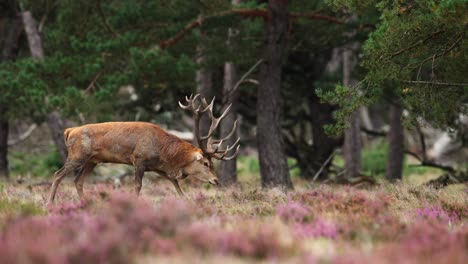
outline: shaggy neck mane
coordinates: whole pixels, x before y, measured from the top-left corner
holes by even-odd
[[[164,142],[161,149],[162,155],[170,165],[183,167],[192,161],[194,157],[193,153],[197,152],[201,153],[200,149],[185,141],[169,133],[165,133],[162,136],[162,142]]]

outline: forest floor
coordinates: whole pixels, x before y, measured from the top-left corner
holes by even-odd
[[[64,180],[59,189],[55,205],[47,207],[44,204],[48,189],[47,185],[30,186],[26,183],[0,184],[0,254],[2,263],[155,263],[238,263],[249,262],[310,263],[468,263],[468,185],[452,185],[440,190],[410,183],[384,184],[363,188],[339,185],[309,184],[295,177],[295,190],[286,194],[277,189],[262,190],[257,179],[242,178],[238,186],[225,189],[194,182],[181,184],[188,198],[178,198],[170,182],[149,177],[145,180],[140,198],[133,195],[133,183],[127,182],[117,189],[112,183],[85,183],[86,201],[79,201],[71,179]]]

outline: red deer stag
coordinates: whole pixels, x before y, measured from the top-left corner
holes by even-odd
[[[53,202],[57,188],[63,178],[73,172],[76,176],[74,181],[77,192],[80,198],[84,198],[83,189],[83,182],[98,163],[116,163],[134,165],[135,190],[138,195],[142,185],[142,179],[145,171],[154,171],[171,182],[175,187],[179,195],[184,195],[177,181],[190,176],[215,185],[219,182],[213,168],[212,158],[220,160],[230,160],[238,154],[239,148],[239,139],[231,146],[222,147],[224,141],[234,135],[237,125],[236,120],[231,131],[225,138],[217,140],[213,139],[214,132],[223,118],[228,114],[231,106],[229,105],[220,117],[216,118],[213,113],[214,98],[208,105],[206,100],[198,95],[186,97],[186,105],[179,102],[180,107],[193,112],[195,124],[194,135],[198,142],[199,148],[165,131],[155,124],[142,122],[112,122],[87,125],[65,129],[64,136],[68,151],[67,161],[62,168],[57,171],[49,195],[48,204]],[[199,130],[200,117],[207,112],[211,120],[211,125],[207,135],[201,136]],[[230,156],[226,155],[234,149],[236,151]],[[200,98],[200,103],[196,100]]]

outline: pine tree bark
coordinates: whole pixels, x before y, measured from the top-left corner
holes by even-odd
[[[0,106],[0,180],[3,179],[8,178],[9,176],[8,161],[7,157],[8,151],[8,138],[9,124],[8,120],[6,116],[6,107]]]
[[[209,68],[204,65],[205,61],[205,57],[203,54],[203,47],[201,43],[198,49],[198,57],[196,61],[200,68],[196,73],[197,92],[203,96],[210,102],[214,95],[212,80],[212,72]],[[200,121],[200,135],[203,136],[207,135],[210,125],[210,120],[207,115],[203,115]],[[198,144],[197,140],[194,138],[194,144]]]
[[[0,17],[1,22],[0,31],[0,45],[1,51],[0,62],[15,60],[19,49],[19,40],[21,33],[22,26],[21,19],[18,15],[19,8],[16,1],[11,1],[3,6],[6,8],[1,12],[4,17]],[[8,108],[4,105],[0,105],[0,179],[7,179],[9,175],[8,162],[7,153],[8,155],[8,144],[9,122],[7,116]]]
[[[361,150],[360,127],[359,110],[358,110],[351,114],[349,122],[350,124],[349,128],[346,128],[344,134],[344,139],[343,153],[345,161],[345,178],[350,179],[356,177],[360,174],[361,166]],[[343,86],[349,87],[352,85],[351,74],[353,66],[354,68],[353,54],[353,50],[350,45],[350,47],[345,47],[342,54],[343,58]]]
[[[37,28],[37,24],[32,15],[30,11],[22,11],[22,16],[24,27],[27,37],[31,54],[32,57],[38,60],[44,60],[44,51],[42,46],[42,42]],[[56,110],[47,115],[47,124],[51,133],[54,143],[58,151],[63,162],[66,162],[67,156],[67,149],[64,140],[63,136],[63,132],[66,127],[65,125],[65,121]]]
[[[347,179],[350,179],[359,176],[361,169],[361,152],[360,131],[359,112],[357,111],[352,113],[350,117],[350,127],[345,130],[344,137],[345,137],[344,144],[344,151],[343,151],[345,162],[345,172],[344,174]]]
[[[235,65],[231,62],[226,62],[224,66],[224,81],[223,88],[224,100],[225,105],[232,104],[231,110],[227,116],[226,116],[221,124],[221,133],[220,138],[224,138],[226,136],[230,133],[236,119],[237,119],[238,105],[238,92],[231,93],[235,85],[237,78],[237,70]],[[220,183],[224,186],[228,186],[233,184],[237,182],[237,158],[227,161],[221,162],[220,169],[219,177]],[[226,141],[225,145],[230,145],[234,144],[238,136],[237,130],[235,134]]]
[[[281,104],[281,96],[280,92],[282,64],[285,57],[287,48],[288,22],[288,2],[285,0],[269,0],[268,7],[269,18],[266,22],[266,30],[264,54],[264,62],[260,68],[260,82],[258,90],[257,103],[257,140],[259,156],[261,178],[263,187],[270,187],[279,186],[285,188],[292,188],[292,183],[290,177],[281,130],[280,122]]]
[[[56,110],[47,115],[47,123],[53,140],[56,147],[60,154],[61,159],[65,164],[67,157],[67,149],[64,138],[63,134],[66,127],[65,121]]]
[[[237,119],[238,107],[239,93],[233,90],[238,79],[237,72],[237,68],[235,64],[231,62],[226,62],[224,66],[223,95],[223,101],[224,105],[232,104],[231,111],[225,118],[223,123],[221,123],[221,138],[223,138],[230,133],[236,119]],[[228,186],[237,183],[237,157],[232,160],[221,162],[220,168],[219,179],[222,186]],[[238,137],[239,128],[226,143],[226,145],[233,145]],[[234,29],[230,28],[228,30],[228,38],[227,45],[232,47],[232,40]],[[241,0],[231,0],[232,7],[240,4]]]
[[[387,165],[386,171],[385,175],[386,179],[392,182],[402,179],[403,164],[404,152],[404,138],[402,122],[402,116],[403,108],[400,102],[396,102],[390,106],[390,129],[388,135],[389,145],[389,149]]]

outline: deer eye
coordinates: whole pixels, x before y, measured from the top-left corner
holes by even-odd
[[[209,163],[205,161],[204,164],[204,166],[209,167]]]

